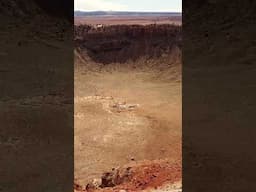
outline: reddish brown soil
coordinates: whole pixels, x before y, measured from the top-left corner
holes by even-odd
[[[116,186],[112,187],[108,187],[97,189],[85,189],[86,187],[75,183],[74,186],[75,191],[79,192],[83,191],[106,192],[119,192],[120,190],[124,190],[128,192],[137,191],[141,191],[147,189],[155,189],[167,183],[174,183],[180,181],[181,175],[181,164],[180,162],[176,162],[176,163],[168,161],[162,160],[158,160],[154,161],[148,161],[140,163],[133,165],[130,166],[131,170],[131,175],[129,179]],[[125,169],[130,168],[127,165]]]

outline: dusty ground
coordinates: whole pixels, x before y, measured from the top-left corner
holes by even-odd
[[[81,185],[85,185],[93,179],[101,177],[103,173],[109,171],[113,168],[124,166],[130,163],[138,164],[139,170],[143,170],[145,160],[151,161],[156,160],[159,167],[158,171],[161,172],[161,167],[176,167],[177,169],[167,172],[164,178],[156,177],[156,182],[149,181],[143,184],[141,188],[135,188],[141,190],[148,187],[157,187],[168,181],[174,182],[181,180],[181,84],[179,79],[165,78],[163,79],[159,78],[159,72],[146,68],[134,69],[130,67],[117,65],[109,65],[93,72],[88,72],[88,66],[76,66],[75,73],[75,178],[77,183]],[[138,178],[145,181],[148,175],[141,171],[137,172],[143,175]],[[150,171],[155,172],[153,164],[147,164]],[[165,160],[169,162],[162,164],[160,160]]]
[[[116,16],[99,16],[95,17],[89,16],[83,16],[81,17],[76,17],[74,21],[75,25],[80,25],[84,24],[91,25],[103,24],[104,25],[125,25],[123,24],[130,25],[140,25],[159,24],[172,24],[181,25],[182,21],[182,18],[177,16],[173,17],[161,16]]]

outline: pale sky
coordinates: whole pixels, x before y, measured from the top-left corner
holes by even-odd
[[[141,11],[160,12],[182,12],[182,0],[74,0],[74,6],[75,10],[86,11]]]

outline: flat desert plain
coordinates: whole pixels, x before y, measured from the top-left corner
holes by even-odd
[[[173,17],[165,16],[96,16],[98,17],[92,16],[78,16],[80,17],[75,17],[75,22],[74,20],[75,25],[81,25],[85,24],[90,25],[95,25],[99,24],[108,25],[124,25],[122,24],[131,25],[140,25],[159,24],[171,24],[180,25],[182,24],[182,20],[181,16],[171,16]]]

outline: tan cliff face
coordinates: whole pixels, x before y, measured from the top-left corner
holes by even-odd
[[[123,25],[107,26],[95,27],[86,25],[76,26],[74,31],[75,35],[75,41],[76,47],[87,50],[89,56],[95,61],[100,63],[107,64],[115,62],[123,63],[129,60],[135,60],[141,57],[158,57],[165,53],[167,53],[175,47],[181,49],[181,27],[179,26],[169,25],[149,25],[145,26],[139,25]]]

